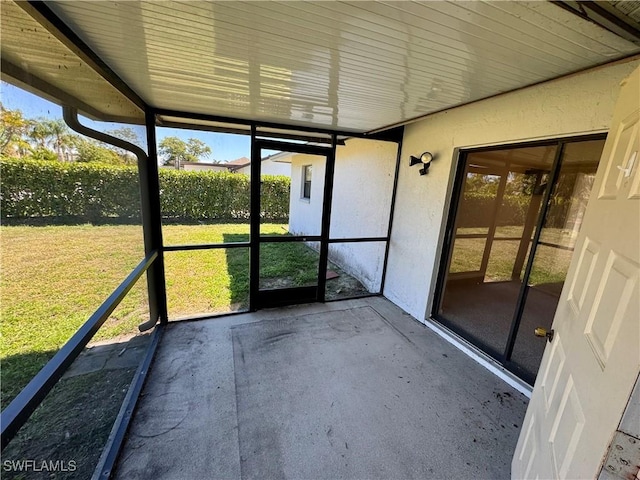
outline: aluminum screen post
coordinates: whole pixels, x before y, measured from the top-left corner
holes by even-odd
[[[161,213],[159,175],[156,141],[155,122],[155,114],[147,108],[145,114],[148,151],[148,157],[144,165],[139,163],[139,173],[141,197],[142,216],[145,246],[145,251],[158,251],[158,258],[149,270],[147,276],[150,314],[152,319],[160,319],[160,323],[164,324],[168,322],[164,260]]]

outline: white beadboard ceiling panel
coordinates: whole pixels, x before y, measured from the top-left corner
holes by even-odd
[[[89,1],[67,0],[46,2],[49,7],[113,69],[146,103],[158,108],[252,120],[357,132],[369,131],[563,75],[638,53],[638,46],[549,2],[478,1],[462,2],[435,1],[333,2],[299,1],[273,2],[215,1]]]
[[[610,2],[613,7],[629,17],[636,22],[640,22],[640,1],[636,0],[617,0]]]
[[[144,123],[144,112],[94,70],[71,50],[52,35],[15,2],[3,0],[0,3],[0,26],[1,30],[0,55],[2,59],[2,79],[36,91],[54,102],[76,107],[89,117],[129,123]]]

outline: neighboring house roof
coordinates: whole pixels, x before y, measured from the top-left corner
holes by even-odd
[[[251,164],[251,160],[249,158],[245,157],[241,157],[232,161],[226,162],[225,164],[230,172],[235,172],[246,166],[250,165]]]
[[[181,168],[188,166],[196,166],[199,170],[210,169],[217,169],[224,168],[231,172],[235,172],[251,164],[251,160],[245,156],[232,161],[211,163],[205,162],[181,162]],[[289,152],[282,152],[262,158],[262,161],[269,160],[286,163],[290,163],[290,159],[285,158],[291,155]]]
[[[288,152],[278,152],[278,153],[268,156],[262,159],[262,161],[269,160],[270,160],[274,162],[285,163],[291,163],[291,156],[295,154],[296,153]]]
[[[230,170],[228,171],[234,172],[251,164],[251,159],[244,157],[231,161],[227,162],[224,164]],[[264,157],[260,160],[263,162],[269,160],[276,162],[287,163],[291,163],[290,156],[293,154],[290,152],[280,152],[275,154]]]
[[[205,168],[210,167],[225,167],[228,165],[224,163],[214,162],[181,162],[180,165],[182,166],[195,165],[200,166]]]
[[[204,169],[208,168],[215,169],[222,167],[227,169],[230,172],[236,172],[241,169],[250,165],[251,163],[251,159],[246,157],[241,157],[232,161],[208,163],[204,162],[182,162],[181,167],[193,165],[201,168],[199,169]],[[280,163],[291,163],[291,156],[295,154],[291,152],[279,152],[262,158],[263,162],[268,160]]]
[[[231,161],[229,161],[224,164],[227,166],[232,166],[237,167],[239,168],[247,165],[251,163],[250,159],[246,157],[242,157]]]

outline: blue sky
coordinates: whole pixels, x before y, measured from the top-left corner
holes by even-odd
[[[204,160],[208,162],[217,161],[228,161],[243,157],[250,157],[250,136],[236,135],[207,132],[196,130],[190,130],[167,128],[157,128],[157,134],[158,142],[168,136],[176,136],[186,141],[190,138],[196,138],[207,144],[212,149],[212,154]],[[21,110],[25,118],[38,118],[42,117],[52,119],[62,118],[62,111],[61,107],[12,85],[2,82],[0,98],[4,107],[13,110],[17,109]],[[85,118],[82,123],[97,130],[111,130],[123,125],[104,122],[94,122]],[[144,134],[143,127],[125,125],[131,127],[141,138]]]

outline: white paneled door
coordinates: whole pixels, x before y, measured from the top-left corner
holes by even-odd
[[[553,324],[555,335],[546,349],[512,463],[512,478],[551,479],[588,479],[597,477],[601,463],[624,410],[640,368],[640,157],[640,68],[622,83],[611,126],[572,262]]]

